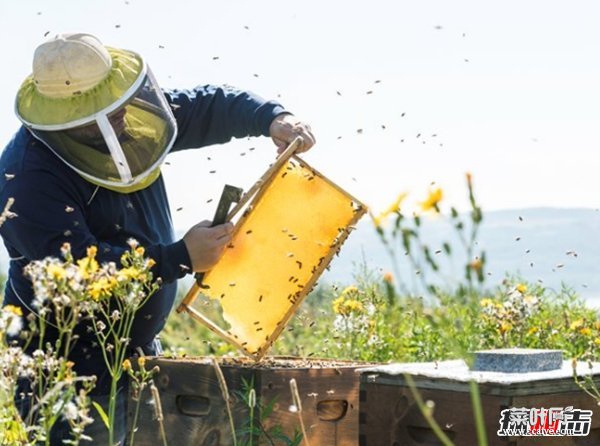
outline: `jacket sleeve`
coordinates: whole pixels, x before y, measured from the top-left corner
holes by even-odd
[[[86,223],[85,214],[86,201],[72,192],[68,186],[68,178],[62,181],[49,172],[36,171],[17,175],[3,186],[0,198],[3,204],[10,197],[14,198],[14,203],[11,209],[15,216],[6,220],[0,229],[10,255],[24,256],[28,261],[39,260],[49,256],[60,258],[61,247],[66,241],[70,244],[73,255],[76,259],[84,257],[89,246],[98,246],[97,260],[101,263],[113,261],[117,266],[121,265],[120,259],[123,253],[129,249],[125,235],[118,245],[113,241],[109,243],[94,236]],[[152,272],[166,282],[171,282],[183,276],[190,271],[190,260],[183,240],[170,244],[145,245],[143,240],[137,240],[146,249],[146,255],[157,262]]]
[[[274,118],[278,115],[286,112],[280,104],[274,101],[267,101],[252,93],[239,90],[229,86],[220,86],[204,85],[191,90],[165,90],[165,95],[172,108],[178,127],[178,135],[173,147],[173,151],[194,148],[227,142],[233,138],[239,138],[249,136],[269,136],[269,127]]]

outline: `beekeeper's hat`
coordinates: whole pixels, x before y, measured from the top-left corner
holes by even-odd
[[[167,101],[142,57],[131,51],[106,47],[94,36],[82,33],[58,34],[38,47],[34,52],[33,72],[23,83],[16,97],[16,114],[25,125],[60,158],[90,182],[121,192],[130,192],[147,186],[159,176],[160,165],[173,144],[176,134],[176,123]]]

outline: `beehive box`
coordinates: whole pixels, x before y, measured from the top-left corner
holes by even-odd
[[[249,409],[239,392],[243,387],[243,382],[253,382],[258,405],[273,405],[273,410],[262,422],[264,429],[280,428],[287,437],[292,438],[295,431],[299,430],[298,414],[289,410],[293,403],[289,382],[292,377],[296,380],[303,409],[302,416],[311,445],[344,446],[355,446],[358,440],[358,403],[359,375],[356,371],[360,364],[337,361],[315,360],[302,360],[295,358],[267,358],[259,364],[247,359],[225,359],[221,366],[231,397],[234,423],[238,437],[248,427]],[[146,369],[159,365],[160,371],[154,378],[160,394],[165,430],[168,443],[179,446],[194,445],[212,446],[233,444],[228,416],[214,367],[207,358],[187,359],[151,358],[146,363]],[[153,444],[160,439],[159,425],[155,419],[155,411],[148,390],[142,395],[135,438],[135,445]],[[137,402],[130,398],[128,410],[130,430]],[[257,410],[254,417],[255,423],[261,417]]]
[[[434,401],[434,418],[455,446],[475,446],[478,444],[468,380],[474,379],[478,382],[489,446],[585,446],[600,445],[600,413],[596,401],[581,390],[573,380],[571,363],[565,362],[560,370],[524,374],[481,372],[469,372],[463,361],[447,361],[436,363],[410,364],[397,364],[373,368],[361,376],[360,391],[360,446],[433,446],[442,444],[424,418],[406,381],[404,372],[411,376],[423,401]],[[564,408],[571,406],[579,410],[592,410],[591,424],[589,434],[584,436],[499,436],[501,413],[503,409],[518,408]],[[593,369],[595,374],[600,373],[600,364]],[[586,373],[587,366],[583,364],[580,373]],[[594,381],[600,381],[599,375],[593,375]]]

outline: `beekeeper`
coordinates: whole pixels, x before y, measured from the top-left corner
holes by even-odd
[[[156,263],[153,271],[163,282],[161,290],[149,300],[138,314],[131,333],[131,348],[140,347],[148,354],[159,353],[154,339],[164,326],[176,294],[176,281],[188,273],[207,271],[216,263],[233,230],[230,223],[209,228],[206,222],[195,225],[178,241],[174,236],[168,200],[160,170],[166,156],[171,152],[228,142],[232,137],[271,136],[280,151],[298,135],[303,139],[302,151],[310,149],[315,141],[309,126],[299,121],[279,104],[231,87],[206,85],[189,90],[162,90],[144,59],[136,52],[104,46],[95,36],[82,33],[57,35],[36,48],[33,59],[33,73],[25,79],[17,94],[15,109],[22,125],[2,153],[0,160],[0,203],[4,204],[12,196],[14,203],[11,209],[17,216],[6,221],[0,229],[10,260],[4,303],[21,307],[26,315],[33,311],[31,282],[22,273],[28,262],[50,256],[60,257],[60,247],[68,241],[75,258],[84,257],[88,246],[98,246],[98,262],[119,262],[130,238],[136,239]],[[108,394],[109,379],[99,349],[83,333],[70,356],[79,375],[96,375],[99,379],[95,391],[98,396]],[[52,436],[58,445],[62,435],[59,428]],[[49,326],[45,340],[52,341],[53,331]]]

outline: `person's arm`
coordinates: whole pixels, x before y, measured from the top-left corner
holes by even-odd
[[[5,201],[9,197],[15,198],[11,210],[16,216],[5,221],[0,228],[0,232],[8,244],[29,260],[37,260],[50,256],[60,258],[60,248],[66,241],[70,244],[73,255],[76,259],[86,256],[86,249],[91,246],[98,246],[97,259],[100,263],[113,261],[119,268],[121,255],[129,249],[125,240],[119,245],[98,239],[91,232],[85,221],[84,210],[85,203],[83,197],[77,197],[68,187],[68,179],[61,180],[48,172],[20,173],[4,185],[0,199]],[[180,240],[171,244],[159,244],[144,246],[147,256],[156,261],[152,272],[166,282],[170,282],[182,277],[191,270],[190,258],[184,241]],[[144,241],[138,240],[142,245]]]
[[[249,136],[270,136],[270,127],[275,118],[287,114],[282,105],[274,101],[267,101],[252,93],[240,90],[227,86],[216,86],[206,85],[190,90],[165,90],[165,95],[172,108],[178,127],[178,135],[172,151],[199,147],[227,142],[233,138],[239,138]]]

